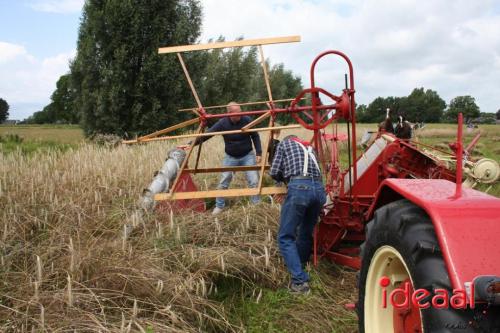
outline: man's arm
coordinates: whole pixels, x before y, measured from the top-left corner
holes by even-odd
[[[274,158],[272,162],[271,168],[269,173],[272,178],[278,182],[282,182],[284,181],[283,168],[283,161],[284,157],[283,146],[283,142],[281,142],[277,147]]]
[[[262,150],[260,138],[259,134],[256,132],[252,132],[250,135],[256,151],[256,156],[261,156],[262,154]]]
[[[222,119],[218,121],[206,131],[206,133],[210,133],[214,132],[223,131],[224,129]],[[195,146],[200,144],[201,143],[206,141],[213,137],[214,136],[205,136],[203,137],[199,137],[195,139],[195,143],[194,144]]]

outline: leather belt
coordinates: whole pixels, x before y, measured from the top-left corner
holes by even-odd
[[[322,180],[321,177],[302,176],[292,176],[291,178],[290,176],[290,181],[293,180],[307,180],[320,181]]]

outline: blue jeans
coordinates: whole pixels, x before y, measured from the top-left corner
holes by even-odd
[[[238,158],[225,154],[223,161],[223,166],[249,166],[256,165],[256,158],[255,153],[252,151],[246,155],[242,157]],[[234,171],[228,171],[222,173],[217,189],[228,189],[233,177]],[[247,182],[249,188],[256,188],[258,184],[259,178],[259,173],[254,170],[250,171],[245,171]],[[225,207],[225,202],[224,198],[216,198],[216,207],[221,208]],[[251,199],[252,203],[257,204],[260,200],[260,196],[252,196]]]
[[[285,201],[281,207],[280,226],[278,234],[278,245],[287,267],[292,277],[292,282],[298,284],[304,283],[309,281],[309,276],[303,269],[310,257],[312,246],[312,236],[314,227],[317,222],[322,208],[326,201],[326,195],[324,187],[321,181],[314,181],[311,179],[301,179],[299,180],[292,180],[288,185],[288,192]]]

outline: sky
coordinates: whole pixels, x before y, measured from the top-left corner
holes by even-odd
[[[309,67],[316,54],[333,49],[346,53],[353,62],[357,104],[367,104],[379,96],[406,96],[416,87],[435,90],[447,103],[456,96],[469,95],[474,97],[482,112],[495,112],[500,109],[500,0],[399,0],[301,0],[201,0],[204,12],[201,42],[223,35],[228,41],[239,37],[254,38],[300,35],[303,42],[264,46],[264,54],[273,63],[283,62],[286,67],[301,77],[305,87],[309,86]],[[0,96],[10,104],[10,119],[23,119],[47,105],[58,78],[69,70],[69,62],[76,54],[76,44],[83,0],[0,0]],[[326,57],[318,63],[316,74],[317,85],[339,96],[344,84],[345,63],[334,57]]]

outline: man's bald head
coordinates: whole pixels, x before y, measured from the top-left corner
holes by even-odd
[[[227,108],[227,112],[230,113],[238,114],[239,113],[242,111],[240,105],[237,103],[233,101],[233,102],[228,103]],[[240,115],[234,115],[236,116],[231,116],[230,119],[233,123],[236,123],[240,121],[241,117]]]

